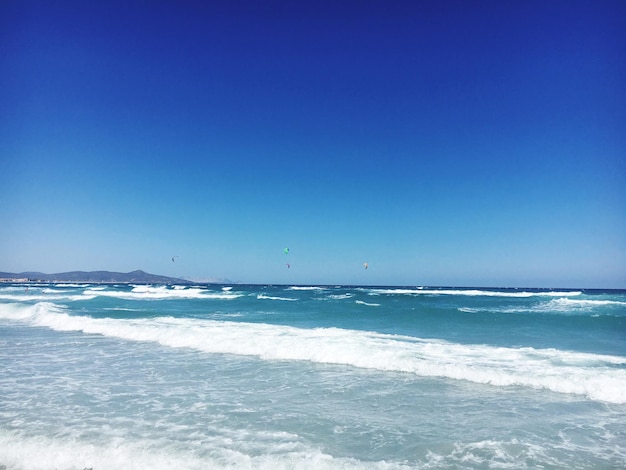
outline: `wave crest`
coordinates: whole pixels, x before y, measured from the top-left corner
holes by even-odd
[[[161,317],[150,319],[112,319],[69,315],[59,306],[48,303],[39,303],[32,306],[15,305],[0,305],[0,318],[20,321],[36,326],[44,326],[61,331],[79,331],[134,341],[153,342],[176,348],[191,348],[209,353],[255,356],[265,360],[311,361],[317,363],[338,364],[375,370],[411,373],[421,377],[436,377],[467,381],[495,386],[523,386],[585,396],[594,400],[616,403],[626,403],[626,357],[604,355],[549,349],[495,347],[481,344],[459,344],[438,340],[334,328],[303,329],[289,326],[183,318]]]

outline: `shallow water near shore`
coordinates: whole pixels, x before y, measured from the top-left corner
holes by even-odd
[[[173,286],[14,284],[0,287],[0,464],[8,469],[217,468],[405,469],[414,468],[618,468],[626,466],[626,300],[625,291],[328,286]]]

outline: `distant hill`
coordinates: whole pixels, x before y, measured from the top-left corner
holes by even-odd
[[[189,284],[189,281],[182,279],[150,274],[140,270],[136,270],[128,273],[124,273],[104,271],[94,271],[90,272],[80,271],[75,271],[62,273],[48,274],[37,272],[10,273],[0,272],[0,280],[22,280],[51,282],[106,283],[126,283],[149,284]]]

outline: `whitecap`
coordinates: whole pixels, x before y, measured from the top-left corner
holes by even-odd
[[[263,294],[258,294],[256,298],[260,300],[267,300],[288,301],[296,301],[299,299],[284,297],[270,296]]]
[[[106,290],[100,291],[93,289],[88,289],[84,291],[83,295],[105,296],[129,300],[156,300],[179,299],[214,299],[231,300],[242,296],[243,294],[230,291],[212,291],[205,289],[195,287],[177,286],[173,288],[162,286],[139,285],[133,287],[132,291],[118,290]]]
[[[286,289],[288,290],[294,290],[299,291],[297,290],[306,291],[320,291],[327,290],[326,288],[317,286],[291,286]]]
[[[202,319],[163,317],[148,319],[112,319],[69,315],[59,306],[49,303],[39,303],[32,306],[11,304],[0,305],[0,317],[63,331],[80,331],[91,334],[99,334],[131,341],[154,342],[173,348],[191,348],[210,353],[256,356],[264,360],[284,360],[336,364],[375,370],[409,373],[421,377],[436,377],[474,382],[498,387],[521,386],[583,396],[593,400],[622,404],[626,403],[626,357],[586,353],[553,349],[498,347],[481,344],[460,344],[439,340],[334,328],[305,329],[278,325],[221,321]]]
[[[345,294],[340,294],[328,295],[327,299],[338,300],[342,300],[349,299],[355,296],[353,295],[355,294],[347,293]]]
[[[26,468],[34,470],[46,470],[52,468],[60,470],[69,470],[93,468],[100,470],[139,469],[167,470],[172,469],[203,470],[209,468],[219,470],[234,469],[251,470],[261,469],[284,470],[296,468],[306,470],[399,470],[408,468],[402,463],[362,461],[345,457],[334,457],[310,446],[297,435],[281,432],[248,432],[236,433],[217,430],[218,435],[203,439],[187,439],[183,441],[179,438],[164,439],[158,436],[126,434],[117,429],[113,432],[109,426],[103,426],[88,434],[95,434],[99,437],[90,439],[75,433],[70,429],[56,436],[32,435],[15,432],[0,430],[0,468]]]
[[[473,296],[504,297],[524,298],[529,297],[553,297],[576,296],[581,295],[582,291],[539,291],[535,292],[527,291],[514,292],[508,291],[484,290],[480,289],[426,289],[420,288],[414,289],[392,288],[384,289],[372,289],[368,292],[373,295],[440,295]]]

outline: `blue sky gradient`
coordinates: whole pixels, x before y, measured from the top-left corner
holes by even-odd
[[[590,287],[626,287],[626,3],[620,1],[514,2],[162,2],[46,2],[9,0],[0,7],[0,271],[135,270],[201,280],[220,279],[253,283]]]

